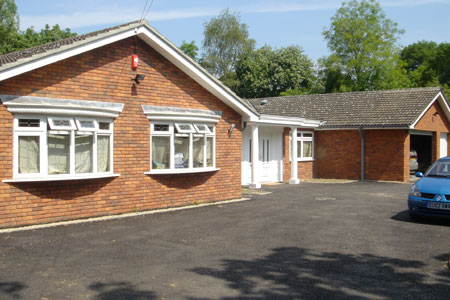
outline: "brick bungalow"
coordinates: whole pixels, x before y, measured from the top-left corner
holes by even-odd
[[[450,112],[448,103],[441,89],[432,87],[396,90],[293,96],[247,100],[261,114],[265,114],[289,117],[299,117],[324,121],[321,126],[311,131],[303,131],[302,136],[298,135],[298,174],[299,179],[322,178],[352,179],[397,181],[408,182],[410,177],[410,149],[418,152],[419,170],[425,170],[430,163],[449,154],[448,134],[450,130]],[[290,168],[289,154],[289,130],[283,132],[283,160],[285,168]]]
[[[408,181],[410,148],[416,149],[423,164],[447,154],[450,110],[440,88],[428,88],[391,91],[301,96],[243,100],[207,72],[145,22],[132,22],[126,24],[0,56],[0,228],[68,220],[240,198],[241,184],[256,188],[267,182],[287,182],[297,184],[303,179],[314,177]],[[133,68],[134,55],[138,55],[138,66]]]
[[[252,129],[253,143],[258,145],[258,126],[263,125],[314,129],[320,122],[297,117],[283,118],[261,115],[247,102],[241,99],[193,61],[145,22],[133,22],[123,25],[0,56],[0,228],[75,219],[238,198],[241,198],[242,125]],[[259,188],[257,164],[253,164],[251,187]],[[291,183],[298,183],[297,170],[293,165]],[[138,55],[138,68],[132,68],[132,54]],[[258,147],[254,146],[254,157],[258,157]]]

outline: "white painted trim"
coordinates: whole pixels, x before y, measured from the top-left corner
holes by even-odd
[[[157,169],[146,172],[143,173],[147,175],[164,174],[185,174],[194,173],[213,172],[218,171],[221,169],[219,168],[211,167],[213,168],[194,168],[174,169]]]
[[[82,174],[84,175],[70,176],[65,176],[57,175],[49,177],[43,178],[37,178],[39,177],[32,178],[10,179],[6,180],[2,180],[2,182],[7,183],[31,182],[37,182],[58,181],[79,180],[94,179],[107,178],[114,177],[118,177],[121,175],[119,174],[88,174],[90,175]]]
[[[376,127],[366,127],[362,125],[361,126],[351,127],[345,127],[325,128],[316,128],[313,130],[318,131],[327,131],[346,130],[356,130],[356,131],[361,128],[362,128],[365,130],[399,130],[404,129],[408,130],[411,128],[409,127],[402,126],[396,127],[380,127],[382,126]]]
[[[420,120],[426,113],[434,103],[437,99],[438,100],[440,105],[444,112],[448,120],[450,120],[450,108],[442,92],[439,92],[435,97],[429,104],[416,120],[409,128],[412,129],[414,129],[417,124]]]
[[[221,113],[212,111],[204,110],[184,109],[180,108],[164,107],[156,107],[152,106],[142,105],[143,112],[149,120],[154,121],[166,121],[171,123],[175,121],[183,122],[210,123],[218,123],[221,118]]]
[[[124,106],[122,103],[115,103],[84,100],[77,100],[54,98],[27,96],[5,95],[0,95],[2,102],[7,108],[9,112],[16,114],[38,114],[55,115],[82,116],[117,118],[122,111]]]
[[[412,135],[417,135],[428,136],[432,136],[433,134],[433,132],[429,131],[413,130],[409,130],[409,134]]]
[[[122,40],[135,35],[134,30],[130,28],[130,30],[107,36],[103,38],[98,39],[84,43],[76,47],[71,48],[64,50],[60,50],[65,48],[63,47],[56,49],[49,54],[37,59],[32,58],[28,61],[19,63],[4,71],[0,72],[0,81],[28,72],[65,59],[78,55],[103,46]]]
[[[302,118],[286,117],[282,116],[268,115],[260,115],[259,120],[253,121],[247,121],[250,123],[264,125],[268,125],[288,127],[294,126],[298,127],[315,128],[319,127],[323,122],[316,120],[310,120]]]

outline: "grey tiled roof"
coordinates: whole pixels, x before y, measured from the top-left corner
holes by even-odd
[[[307,95],[252,99],[248,100],[259,113],[263,114],[295,117],[299,117],[316,120],[327,121],[321,128],[358,127],[407,127],[413,124],[441,90],[438,86],[429,88],[417,88],[398,90],[375,91],[342,93]]]
[[[91,40],[96,37],[99,37],[110,32],[119,30],[127,28],[131,26],[141,24],[141,21],[135,21],[128,23],[117,26],[111,27],[82,35],[72,37],[41,45],[5,54],[0,56],[0,67],[17,62],[21,60],[49,52],[49,51],[64,48],[79,44],[84,41]]]

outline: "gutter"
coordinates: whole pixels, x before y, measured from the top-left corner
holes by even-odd
[[[361,181],[364,181],[365,179],[365,175],[364,177],[365,171],[365,138],[362,127],[361,127],[357,129],[361,137]]]

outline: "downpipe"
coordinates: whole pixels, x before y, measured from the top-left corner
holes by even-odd
[[[361,138],[361,181],[364,181],[365,179],[365,142],[365,138],[362,127],[361,127],[357,129],[359,133]]]

